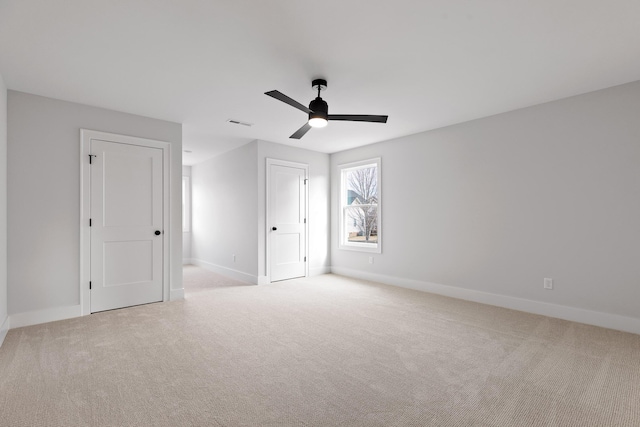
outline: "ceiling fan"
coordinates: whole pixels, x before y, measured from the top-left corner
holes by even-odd
[[[283,102],[308,114],[310,120],[289,137],[293,139],[299,139],[303,136],[313,127],[321,128],[326,126],[329,120],[386,123],[388,118],[386,115],[342,115],[328,114],[328,105],[320,96],[320,92],[328,87],[326,79],[316,79],[312,81],[312,87],[318,91],[318,96],[310,103],[308,108],[291,98],[276,90],[265,92],[265,94]]]

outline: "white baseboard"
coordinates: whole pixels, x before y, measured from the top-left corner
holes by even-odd
[[[225,276],[230,278],[255,285],[259,284],[259,277],[246,273],[225,267],[220,266],[204,261],[197,259],[191,259],[191,264]]]
[[[11,329],[27,326],[50,322],[72,318],[81,316],[81,305],[73,305],[75,306],[57,307],[21,313],[13,314],[9,316]]]
[[[309,270],[309,276],[315,276],[324,274],[328,274],[332,272],[331,267],[325,266],[321,267],[310,267]]]
[[[259,285],[263,285],[270,284],[270,281],[268,277],[266,276],[258,276],[257,279],[257,284]]]
[[[451,297],[500,307],[587,324],[633,333],[640,334],[640,318],[634,318],[607,313],[560,305],[514,297],[421,281],[383,275],[341,267],[332,267],[331,271],[336,274],[359,279],[372,281]]]
[[[170,301],[174,301],[184,299],[185,291],[184,293],[184,288],[180,288],[182,289],[171,289],[170,292]]]
[[[10,325],[9,316],[7,316],[0,327],[0,347],[1,347],[10,327]]]

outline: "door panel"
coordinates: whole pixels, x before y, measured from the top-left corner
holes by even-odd
[[[109,152],[105,158],[104,177],[104,227],[135,226],[153,226],[154,215],[153,196],[153,174],[154,170],[153,159],[145,155],[140,155],[139,150],[135,150],[137,154],[133,155],[128,149],[126,153],[114,152]]]
[[[275,194],[275,222],[281,224],[299,224],[303,213],[299,208],[302,203],[302,199],[301,177],[296,169],[286,168],[288,169],[274,171],[275,185],[276,183]],[[305,175],[302,175],[303,180]]]
[[[92,220],[91,235],[91,312],[107,310],[163,300],[162,263],[163,243],[162,234],[156,235],[156,230],[161,231],[163,222],[162,213],[163,196],[162,183],[162,150],[154,148],[96,140],[91,140],[91,153],[94,157],[91,168],[91,216]]]
[[[269,171],[270,176],[269,201],[269,217],[272,223],[269,227],[270,253],[270,281],[276,281],[305,276],[306,272],[306,187],[305,183],[306,169],[272,164]]]
[[[132,284],[153,281],[153,241],[113,241],[104,243],[104,265],[110,267],[105,269],[104,278],[104,287]],[[137,262],[130,262],[133,258]]]
[[[300,254],[304,252],[301,243],[300,235],[296,232],[289,234],[280,233],[275,235],[278,259],[278,263],[281,265],[285,264],[298,263],[300,260]]]

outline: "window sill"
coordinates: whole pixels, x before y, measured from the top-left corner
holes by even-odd
[[[362,245],[350,245],[340,244],[339,247],[340,250],[344,250],[360,252],[375,253],[381,253],[381,248],[379,244],[375,247],[371,247]]]

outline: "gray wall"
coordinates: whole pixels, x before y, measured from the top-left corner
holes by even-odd
[[[79,304],[80,136],[81,128],[171,142],[171,237],[171,289],[182,289],[181,166],[181,124],[172,123],[13,91],[8,91],[8,285],[9,315]]]
[[[191,258],[191,247],[192,233],[191,228],[189,232],[183,232],[182,236],[182,253],[183,263],[189,263]],[[182,166],[182,176],[186,176],[191,177],[191,166]],[[191,201],[191,197],[188,198],[189,204]],[[190,187],[188,191],[190,192]],[[188,211],[191,212],[191,209]]]
[[[192,258],[196,264],[199,261],[207,263],[209,267],[214,266],[236,271],[256,277],[258,269],[258,255],[256,238],[257,232],[258,194],[257,185],[257,144],[253,142],[192,167]],[[236,254],[236,263],[231,257]]]
[[[640,81],[629,84],[339,153],[332,155],[332,267],[433,283],[637,318],[640,314],[640,122]],[[336,165],[376,157],[382,158],[382,254],[375,254],[373,265],[368,263],[369,254],[338,249],[338,213],[339,178]],[[554,291],[542,289],[544,277],[554,278]]]
[[[243,273],[246,277],[236,276],[255,283],[266,281],[266,159],[270,158],[308,164],[310,177],[309,188],[309,263],[310,275],[329,272],[329,155],[263,141],[253,142],[192,167],[193,216],[192,255],[194,263],[225,273],[232,271]],[[236,263],[231,257],[236,254]]]
[[[2,76],[0,74],[0,343],[1,345],[3,332],[2,329],[8,317],[7,290],[7,90]],[[7,324],[4,329],[8,328]]]

